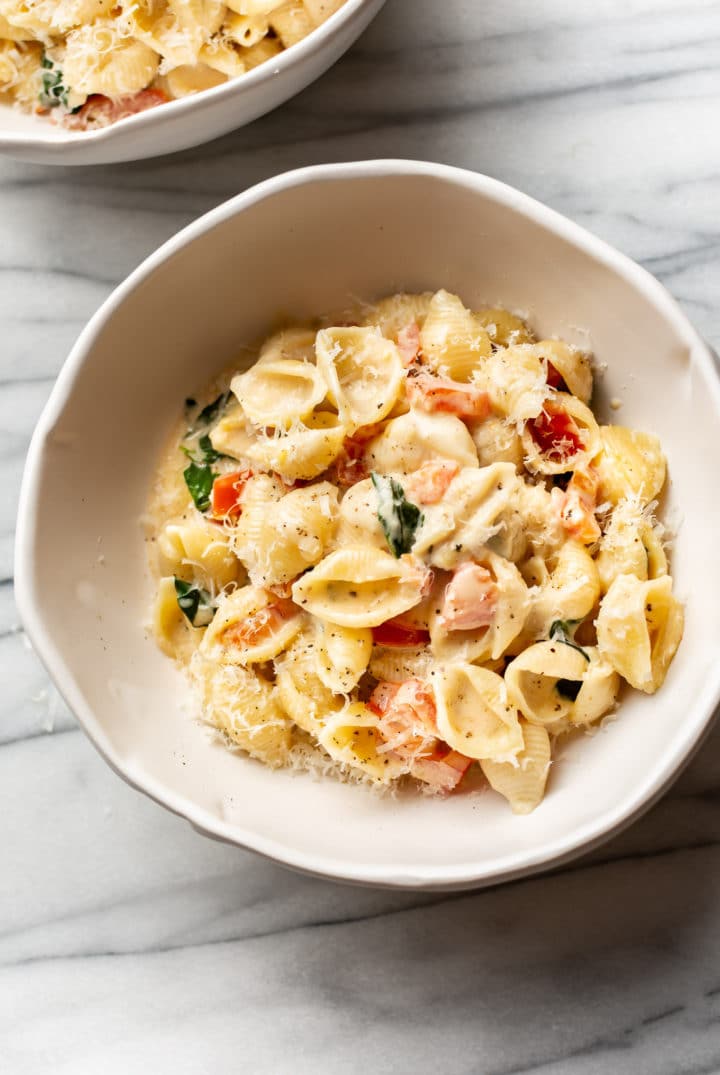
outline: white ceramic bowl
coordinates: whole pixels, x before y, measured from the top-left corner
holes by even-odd
[[[199,94],[176,100],[120,121],[107,128],[86,132],[70,131],[52,123],[49,118],[24,113],[8,105],[0,105],[0,152],[31,162],[68,165],[102,164],[153,157],[189,148],[209,141],[247,124],[278,106],[303,89],[328,69],[355,41],[384,4],[385,0],[346,0],[345,4],[312,34],[271,61],[261,65],[239,78]]]
[[[607,838],[649,805],[675,776],[707,728],[720,692],[720,572],[716,452],[720,437],[720,389],[709,351],[663,288],[642,269],[561,216],[492,179],[433,164],[383,161],[310,168],[266,181],[205,216],[160,248],[115,291],[85,329],[64,367],[32,440],[22,492],[17,541],[17,595],[24,624],[43,662],[99,751],[122,777],[205,832],[316,874],[361,882],[424,888],[461,888],[512,878],[567,859]],[[622,422],[659,433],[671,464],[666,512],[680,524],[672,558],[677,591],[687,602],[686,635],[662,690],[654,698],[634,693],[623,702],[619,719],[600,733],[574,742],[553,767],[547,798],[530,817],[514,817],[501,797],[488,793],[441,802],[419,796],[395,801],[352,786],[269,769],[221,748],[181,707],[182,679],[144,631],[151,593],[139,523],[156,455],[185,398],[231,361],[241,346],[275,328],[278,317],[301,318],[401,289],[441,288],[461,293],[467,303],[498,302],[529,313],[537,329],[589,344],[606,367],[598,397],[620,397]]]

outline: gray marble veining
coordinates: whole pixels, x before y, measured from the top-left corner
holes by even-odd
[[[434,0],[391,0],[354,49],[325,77],[279,111],[218,142],[175,157],[103,169],[47,169],[6,160],[0,164],[0,661],[3,688],[0,727],[0,1071],[16,1075],[166,1072],[178,1075],[226,1072],[398,1073],[596,1075],[669,1075],[720,1072],[720,728],[655,810],[610,844],[551,875],[476,894],[444,897],[346,888],[300,877],[248,854],[212,843],[121,784],[80,733],[24,639],[12,600],[12,542],[19,481],[30,434],[59,368],[81,327],[117,282],[177,229],[234,193],[278,171],[315,162],[384,156],[427,158],[470,167],[508,181],[572,217],[640,261],[665,283],[716,349],[720,346],[720,10],[716,0]]]

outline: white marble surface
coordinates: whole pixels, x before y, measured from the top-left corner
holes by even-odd
[[[336,68],[299,98],[244,131],[176,158],[102,169],[52,170],[5,161],[0,164],[0,667],[2,678],[0,739],[0,1071],[20,1075],[285,1073],[546,1073],[550,1075],[665,1075],[720,1072],[720,727],[670,793],[649,815],[600,851],[553,875],[474,895],[428,897],[347,888],[302,878],[239,851],[211,843],[128,788],[108,770],[66,712],[24,639],[12,601],[12,542],[18,486],[27,442],[59,367],[84,322],[118,281],[173,231],[256,180],[305,163],[379,156],[425,157],[481,170],[518,186],[581,222],[643,263],[665,282],[716,349],[720,344],[720,8],[714,0],[391,0],[380,19]]]

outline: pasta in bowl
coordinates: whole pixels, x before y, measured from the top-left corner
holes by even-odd
[[[594,377],[589,354],[558,339],[537,339],[524,320],[502,308],[467,309],[459,296],[441,290],[433,294],[395,294],[323,326],[294,326],[264,341],[251,367],[214,386],[221,393],[200,407],[193,398],[155,481],[149,535],[158,582],[153,616],[159,645],[184,666],[204,717],[230,743],[270,766],[307,767],[384,788],[408,784],[444,795],[485,779],[520,815],[532,811],[543,798],[555,743],[568,733],[589,730],[615,710],[621,681],[648,694],[660,688],[683,635],[683,607],[674,595],[656,509],[667,469],[658,437],[616,425],[598,425],[590,407]]]
[[[105,0],[0,0],[0,147],[29,159],[84,163],[129,159],[177,150],[209,140],[257,117],[298,91],[330,65],[363,29],[384,0],[213,0],[124,0],[114,5]]]
[[[537,203],[487,178],[428,163],[374,162],[303,170],[264,183],[204,217],[157,252],[121,286],[84,331],[53,390],[29,451],[17,529],[17,599],[32,643],[99,751],[126,780],[206,833],[315,874],[364,883],[442,889],[490,884],[566,860],[616,832],[661,795],[707,731],[718,697],[718,563],[714,547],[714,449],[720,430],[720,392],[709,351],[663,289],[635,265]],[[407,325],[416,321],[422,344],[417,393],[434,400],[446,333],[426,318],[430,300],[442,288],[476,319],[492,309],[492,324],[502,331],[501,307],[518,312],[534,339],[488,341],[447,379],[471,386],[475,364],[494,371],[495,392],[480,379],[463,403],[490,411],[482,418],[429,410],[408,398]],[[381,717],[391,743],[399,708],[407,705],[448,746],[470,732],[462,757],[478,753],[455,793],[421,794],[432,783],[402,771],[408,759],[388,757],[392,796],[368,789],[373,773],[342,781],[360,742],[367,758],[391,754],[375,736]],[[665,610],[669,638],[675,599],[684,607],[684,635],[671,664],[625,661],[638,647],[612,648],[619,617],[598,615],[613,586],[631,641],[656,632],[641,601]],[[552,420],[576,426],[575,472],[595,472],[597,548],[572,516],[593,485],[571,484],[552,449]],[[314,774],[262,764],[235,741],[238,691],[262,713],[252,747],[314,752]],[[365,442],[373,381],[368,342],[401,387],[375,435]],[[184,669],[161,651],[148,615],[164,588],[168,645],[183,663],[216,662],[217,676],[190,689]],[[505,755],[523,762],[530,789],[546,776],[546,795],[529,814],[512,814]],[[414,549],[396,556],[383,527],[374,472],[387,510],[401,503],[395,480],[412,509],[387,530],[399,548],[415,522]],[[316,606],[324,572],[346,623],[335,623],[295,601],[292,590]],[[368,388],[347,395],[340,354],[360,354]],[[625,495],[632,455],[624,431],[649,465],[636,499]],[[160,470],[171,475],[162,516],[147,518],[148,494]],[[420,297],[384,323],[365,319],[400,291]],[[377,625],[358,626],[350,589],[362,560],[363,599]],[[315,529],[268,557],[266,530],[298,534],[309,516]],[[446,519],[447,496],[473,508],[456,542]],[[424,585],[430,571],[448,605],[407,604]],[[579,531],[573,538],[554,513],[547,549],[541,546],[548,498]],[[483,747],[460,696],[481,697]],[[193,465],[195,492],[210,498],[210,509],[196,507],[182,471]],[[394,593],[392,611],[373,607],[373,585]],[[491,623],[475,626],[465,618],[465,593]],[[482,542],[461,573],[455,544]],[[278,331],[295,326],[292,353],[277,353]],[[228,522],[210,517],[216,476],[228,479],[216,491]],[[236,390],[214,415],[201,414],[232,385]],[[570,391],[548,383],[548,356]],[[605,662],[622,678],[617,719],[611,707],[616,681]],[[521,504],[504,500],[506,478],[522,492]],[[668,464],[658,506],[651,506],[665,456]],[[522,634],[513,636],[515,607],[526,609]],[[250,251],[256,251],[251,288],[243,286]],[[438,442],[454,453],[430,468]],[[274,619],[272,643],[253,628]],[[519,385],[505,376],[509,348]],[[245,469],[241,514],[232,520]],[[274,341],[258,364],[260,340]],[[533,350],[550,340],[552,356]]]

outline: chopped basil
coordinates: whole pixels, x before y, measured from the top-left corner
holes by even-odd
[[[577,698],[582,686],[582,681],[573,680],[561,678],[555,683],[555,688],[562,697],[574,702]]]
[[[213,446],[209,434],[205,434],[198,439],[198,446],[203,455],[204,462],[211,463],[222,457],[222,453],[218,452]]]
[[[422,524],[424,516],[418,507],[406,499],[402,486],[394,479],[372,472],[371,477],[378,499],[378,510],[377,514],[390,549],[396,558],[407,552],[412,548],[417,530]]]
[[[231,394],[229,390],[227,390],[201,410],[188,430],[185,436],[189,437],[199,432],[204,432],[218,419],[230,400]],[[196,405],[196,400],[188,398],[185,406],[189,408]]]
[[[41,62],[41,89],[39,95],[39,102],[43,107],[52,109],[61,105],[67,109],[68,103],[68,89],[63,82],[63,74],[61,69],[55,67],[54,62],[44,53]]]
[[[210,623],[214,615],[216,607],[208,591],[175,577],[174,582],[178,606],[193,627],[204,627]]]
[[[189,458],[190,463],[183,472],[186,484],[196,506],[202,513],[208,509],[214,481],[219,475],[212,469],[212,464],[224,456],[213,448],[209,434],[199,437],[195,451],[185,445],[181,445],[181,451]]]
[[[187,487],[198,510],[204,513],[209,508],[211,495],[214,481],[217,476],[208,463],[192,461],[184,470],[183,474]]]
[[[549,640],[560,642],[569,646],[576,650],[589,662],[590,658],[586,652],[574,641],[573,634],[581,620],[556,620],[550,625]]]
[[[212,463],[224,456],[213,447],[209,434],[203,434],[198,440],[195,448],[190,448],[186,445],[181,445],[180,450],[191,460],[198,463]]]

